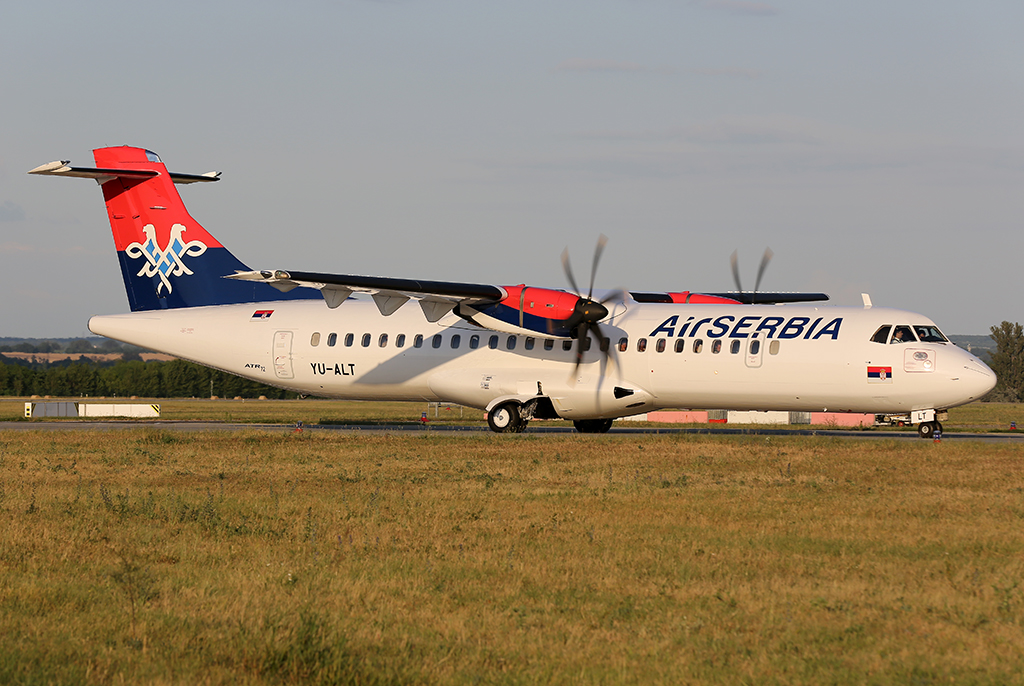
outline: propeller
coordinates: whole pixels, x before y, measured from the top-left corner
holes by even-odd
[[[755,284],[753,301],[756,302],[756,297],[762,277],[766,269],[774,254],[770,248],[766,248],[760,263]],[[734,251],[731,256],[730,261],[733,277],[737,290],[742,293],[743,291],[740,280],[738,262],[738,251]]]
[[[594,254],[587,295],[584,297],[574,277],[569,258],[568,247],[563,251],[561,258],[564,272],[573,290],[579,297],[574,307],[574,311],[568,321],[571,328],[575,328],[577,341],[575,356],[575,364],[572,376],[573,381],[582,363],[589,332],[594,330],[601,353],[613,364],[617,364],[610,352],[611,341],[604,335],[598,322],[609,315],[609,311],[605,304],[611,301],[621,299],[624,294],[617,289],[598,301],[593,300],[593,289],[598,265],[608,238],[602,234],[598,240]]]

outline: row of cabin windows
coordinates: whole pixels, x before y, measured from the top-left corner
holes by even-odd
[[[693,339],[690,345],[693,353],[698,354],[704,350],[704,339]],[[667,350],[668,339],[660,338],[655,341],[654,348],[656,352],[663,353]],[[678,338],[673,345],[675,353],[683,353],[687,346],[687,339]],[[756,355],[760,353],[761,343],[760,339],[751,339],[749,349],[749,354]],[[730,343],[729,350],[731,354],[738,354],[742,346],[742,341],[734,338]],[[712,354],[718,354],[722,351],[723,343],[722,339],[715,339],[710,346]],[[647,338],[639,338],[636,344],[636,351],[642,353],[647,351]],[[780,344],[779,340],[772,340],[769,345],[769,354],[774,355],[779,354]],[[621,338],[617,346],[619,352],[625,352],[628,348],[628,338]]]
[[[370,347],[373,342],[373,336],[369,333],[363,333],[360,339],[360,347]],[[436,334],[429,339],[432,348],[441,348],[443,341],[443,334]],[[500,336],[491,334],[486,345],[493,350],[500,346]],[[454,334],[450,337],[449,344],[451,348],[456,349],[460,347],[462,338],[461,334]],[[505,349],[514,350],[517,345],[518,337],[511,335],[505,339]],[[355,333],[346,333],[343,339],[343,345],[348,348],[355,345]],[[396,348],[404,348],[407,340],[406,334],[398,334],[393,341]],[[474,349],[479,348],[481,343],[481,337],[476,334],[469,337],[469,348]],[[382,348],[387,347],[389,342],[389,337],[388,333],[381,333],[377,339],[377,345]],[[329,333],[326,339],[327,347],[333,347],[337,345],[338,339],[338,333]],[[424,335],[416,334],[413,338],[412,347],[417,348],[423,347],[425,340]],[[311,336],[310,345],[315,348],[321,343],[321,332],[315,332]],[[535,347],[536,339],[532,337],[526,337],[524,345],[525,349],[531,350]],[[554,341],[545,339],[544,346],[545,350],[552,350]],[[571,349],[571,345],[571,341],[566,341],[570,346],[563,346],[566,350]]]
[[[518,337],[510,334],[505,341],[505,350],[516,350]],[[697,355],[703,351],[704,343],[703,339],[692,339],[691,350]],[[659,353],[666,352],[668,339],[660,338],[655,341],[654,350]],[[429,339],[431,347],[437,349],[443,345],[443,334],[436,334]],[[481,344],[481,335],[474,334],[469,337],[469,349],[478,349]],[[500,344],[500,335],[490,335],[486,343],[488,348],[497,349]],[[678,338],[674,344],[674,352],[683,353],[687,346],[687,339]],[[454,334],[450,337],[449,344],[452,349],[458,349],[461,344],[462,334]],[[755,355],[760,352],[761,343],[760,339],[751,339],[749,354]],[[373,341],[371,333],[363,333],[359,343],[363,347],[370,347]],[[711,352],[716,355],[722,351],[723,343],[721,339],[715,339],[711,345]],[[379,348],[387,347],[389,340],[388,333],[381,333],[376,341]],[[739,354],[741,347],[741,340],[733,339],[730,344],[730,354]],[[399,334],[395,337],[394,344],[396,348],[403,348],[406,343],[406,334]],[[616,346],[619,352],[625,352],[629,349],[628,338],[622,337]],[[647,338],[637,339],[636,351],[642,353],[647,351]],[[780,343],[777,339],[769,343],[769,354],[778,355]],[[347,333],[343,340],[345,347],[352,347],[355,343],[355,334]],[[338,333],[329,333],[327,337],[327,347],[333,347],[337,344]],[[412,346],[420,349],[424,343],[424,335],[418,334],[414,336]],[[310,342],[312,347],[319,346],[321,339],[321,332],[313,332]],[[536,339],[532,337],[526,337],[524,343],[525,350],[534,350]],[[563,351],[572,351],[574,340],[562,340],[561,345]],[[544,338],[543,347],[545,351],[552,351],[556,341]],[[608,338],[602,338],[599,346],[602,351],[607,351],[610,344]],[[588,337],[584,342],[583,351],[590,351],[593,339]]]

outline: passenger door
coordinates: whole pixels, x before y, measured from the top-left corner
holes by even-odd
[[[275,373],[278,379],[294,379],[294,374],[292,360],[292,350],[293,332],[289,331],[279,331],[274,334],[272,351]]]

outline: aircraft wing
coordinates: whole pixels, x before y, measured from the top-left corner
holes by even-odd
[[[828,301],[830,297],[824,293],[776,292],[736,291],[721,293],[708,293],[704,295],[733,299],[744,304],[770,304],[816,302]]]
[[[299,287],[315,288],[321,291],[328,306],[332,308],[338,307],[354,292],[369,293],[384,316],[390,315],[411,299],[417,300],[428,321],[436,322],[458,304],[464,302],[471,302],[475,304],[497,302],[507,297],[507,291],[501,287],[485,284],[473,284],[351,275],[338,275],[319,273],[277,270],[273,271],[264,270],[237,273],[224,278],[266,283],[283,292]]]

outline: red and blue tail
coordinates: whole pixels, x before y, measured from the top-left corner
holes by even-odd
[[[132,311],[313,298],[321,297],[315,290],[304,289],[283,293],[267,284],[223,279],[227,275],[250,270],[190,216],[174,185],[218,180],[219,173],[193,175],[169,173],[157,155],[141,148],[124,146],[94,149],[96,168],[69,167],[67,162],[57,162],[42,166],[29,173],[96,179],[101,186],[126,289]]]

